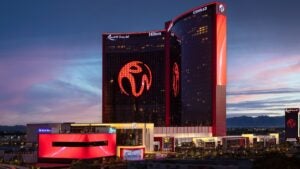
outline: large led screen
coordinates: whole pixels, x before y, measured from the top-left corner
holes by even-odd
[[[66,159],[87,159],[103,157],[110,156],[116,156],[116,134],[39,134],[39,138],[38,141],[39,145],[38,152],[38,156],[41,160],[43,158]]]
[[[164,126],[165,124],[165,70],[165,47],[164,32],[158,31],[153,32],[118,34],[109,33],[103,35],[103,122],[108,123],[112,122],[117,123],[130,122],[151,122],[158,126]]]
[[[297,108],[289,108],[285,110],[285,135],[287,140],[296,140],[298,137],[298,117],[299,109]]]

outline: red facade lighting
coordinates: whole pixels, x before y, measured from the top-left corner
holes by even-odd
[[[38,158],[41,159],[89,159],[102,157],[115,156],[116,154],[116,134],[39,134],[39,138],[38,141],[39,145],[38,152]]]
[[[295,120],[291,118],[292,119],[288,119],[287,122],[287,127],[290,128],[295,128],[296,126],[296,121]]]
[[[173,73],[172,80],[172,85],[173,93],[174,97],[177,97],[178,93],[179,95],[180,81],[180,76],[179,67],[177,63],[176,62],[173,64],[172,73],[173,71],[172,75]]]
[[[295,141],[299,140],[299,129],[298,131],[299,125],[299,108],[289,108],[285,109],[285,133],[286,141]]]
[[[150,90],[150,89],[152,82],[152,74],[150,69],[147,65],[140,61],[131,61],[123,66],[120,71],[118,77],[118,82],[121,92],[129,96],[130,95],[125,89],[123,85],[123,79],[127,79],[129,81],[131,88],[131,94],[136,97],[138,97],[142,95],[146,87],[146,90]],[[142,74],[141,82],[141,86],[138,87],[136,81],[137,79],[135,75],[139,75],[137,74]]]
[[[226,43],[226,21],[226,16],[218,14],[216,20],[217,18],[217,32],[216,30],[217,36],[217,76],[217,85],[226,85],[226,48],[227,50]]]
[[[212,136],[222,136],[226,135],[226,34],[226,13],[224,4],[220,3],[211,3],[194,8],[173,19],[166,27],[169,33],[176,41],[169,41],[172,45],[168,48],[175,51],[167,56],[174,60],[171,64],[172,66],[177,58],[176,54],[179,56],[180,74],[180,92],[182,92],[180,96],[181,120],[181,125],[196,126],[212,126]],[[175,42],[178,41],[179,47],[179,53],[176,53],[178,49]],[[176,101],[173,97],[173,101],[176,102]]]
[[[226,80],[227,74],[226,64],[227,44],[227,19],[225,13],[226,13],[224,4],[220,3],[216,3],[215,34],[215,46],[214,67],[215,75],[214,73],[213,96],[213,136],[226,136],[226,90],[227,78]]]

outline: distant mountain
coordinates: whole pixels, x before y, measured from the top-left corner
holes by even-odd
[[[264,127],[268,128],[273,127],[284,127],[285,121],[284,123],[285,117],[283,116],[272,117],[266,116],[251,117],[245,116],[240,116],[242,117],[237,117],[227,118],[226,123],[227,121],[227,128],[235,128],[254,127]],[[25,133],[26,131],[26,126],[22,125],[17,125],[15,126],[0,126],[0,131],[1,133],[5,132],[7,133],[18,132]]]
[[[22,125],[18,125],[14,126],[0,126],[0,132],[4,132],[9,133],[18,132],[25,133],[26,131],[26,126]]]
[[[256,117],[240,116],[242,117],[237,117],[227,118],[226,123],[227,121],[227,128],[234,128],[253,127],[267,127],[265,128],[274,127],[284,127],[285,124],[284,119],[285,121],[285,116],[270,117],[268,116],[260,116]]]

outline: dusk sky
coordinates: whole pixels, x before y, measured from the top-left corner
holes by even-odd
[[[102,60],[101,33],[106,32],[126,32],[163,29],[165,22],[192,8],[212,1],[196,0],[155,0],[149,1],[131,0],[15,0],[0,0],[0,125],[10,125],[43,122],[101,122],[102,96]],[[300,107],[300,1],[296,0],[231,0],[225,2],[227,6],[228,33],[227,50],[227,117],[247,115],[248,116],[258,116],[263,115],[276,116],[284,114],[284,108],[291,107]]]

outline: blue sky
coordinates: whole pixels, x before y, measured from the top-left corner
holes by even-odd
[[[101,34],[105,32],[125,32],[163,29],[165,22],[190,9],[208,2],[203,0],[188,0],[184,1],[174,0],[159,1],[119,0],[62,0],[26,0],[1,0],[0,5],[0,105],[0,124],[5,125],[23,124],[35,122],[101,122],[102,77]],[[277,0],[234,0],[230,1],[224,1],[227,5],[228,32],[227,75],[227,117],[246,115],[251,116],[267,115],[274,116],[283,115],[285,107],[300,107],[300,33],[300,13],[298,9],[300,1],[294,0],[281,1]]]

